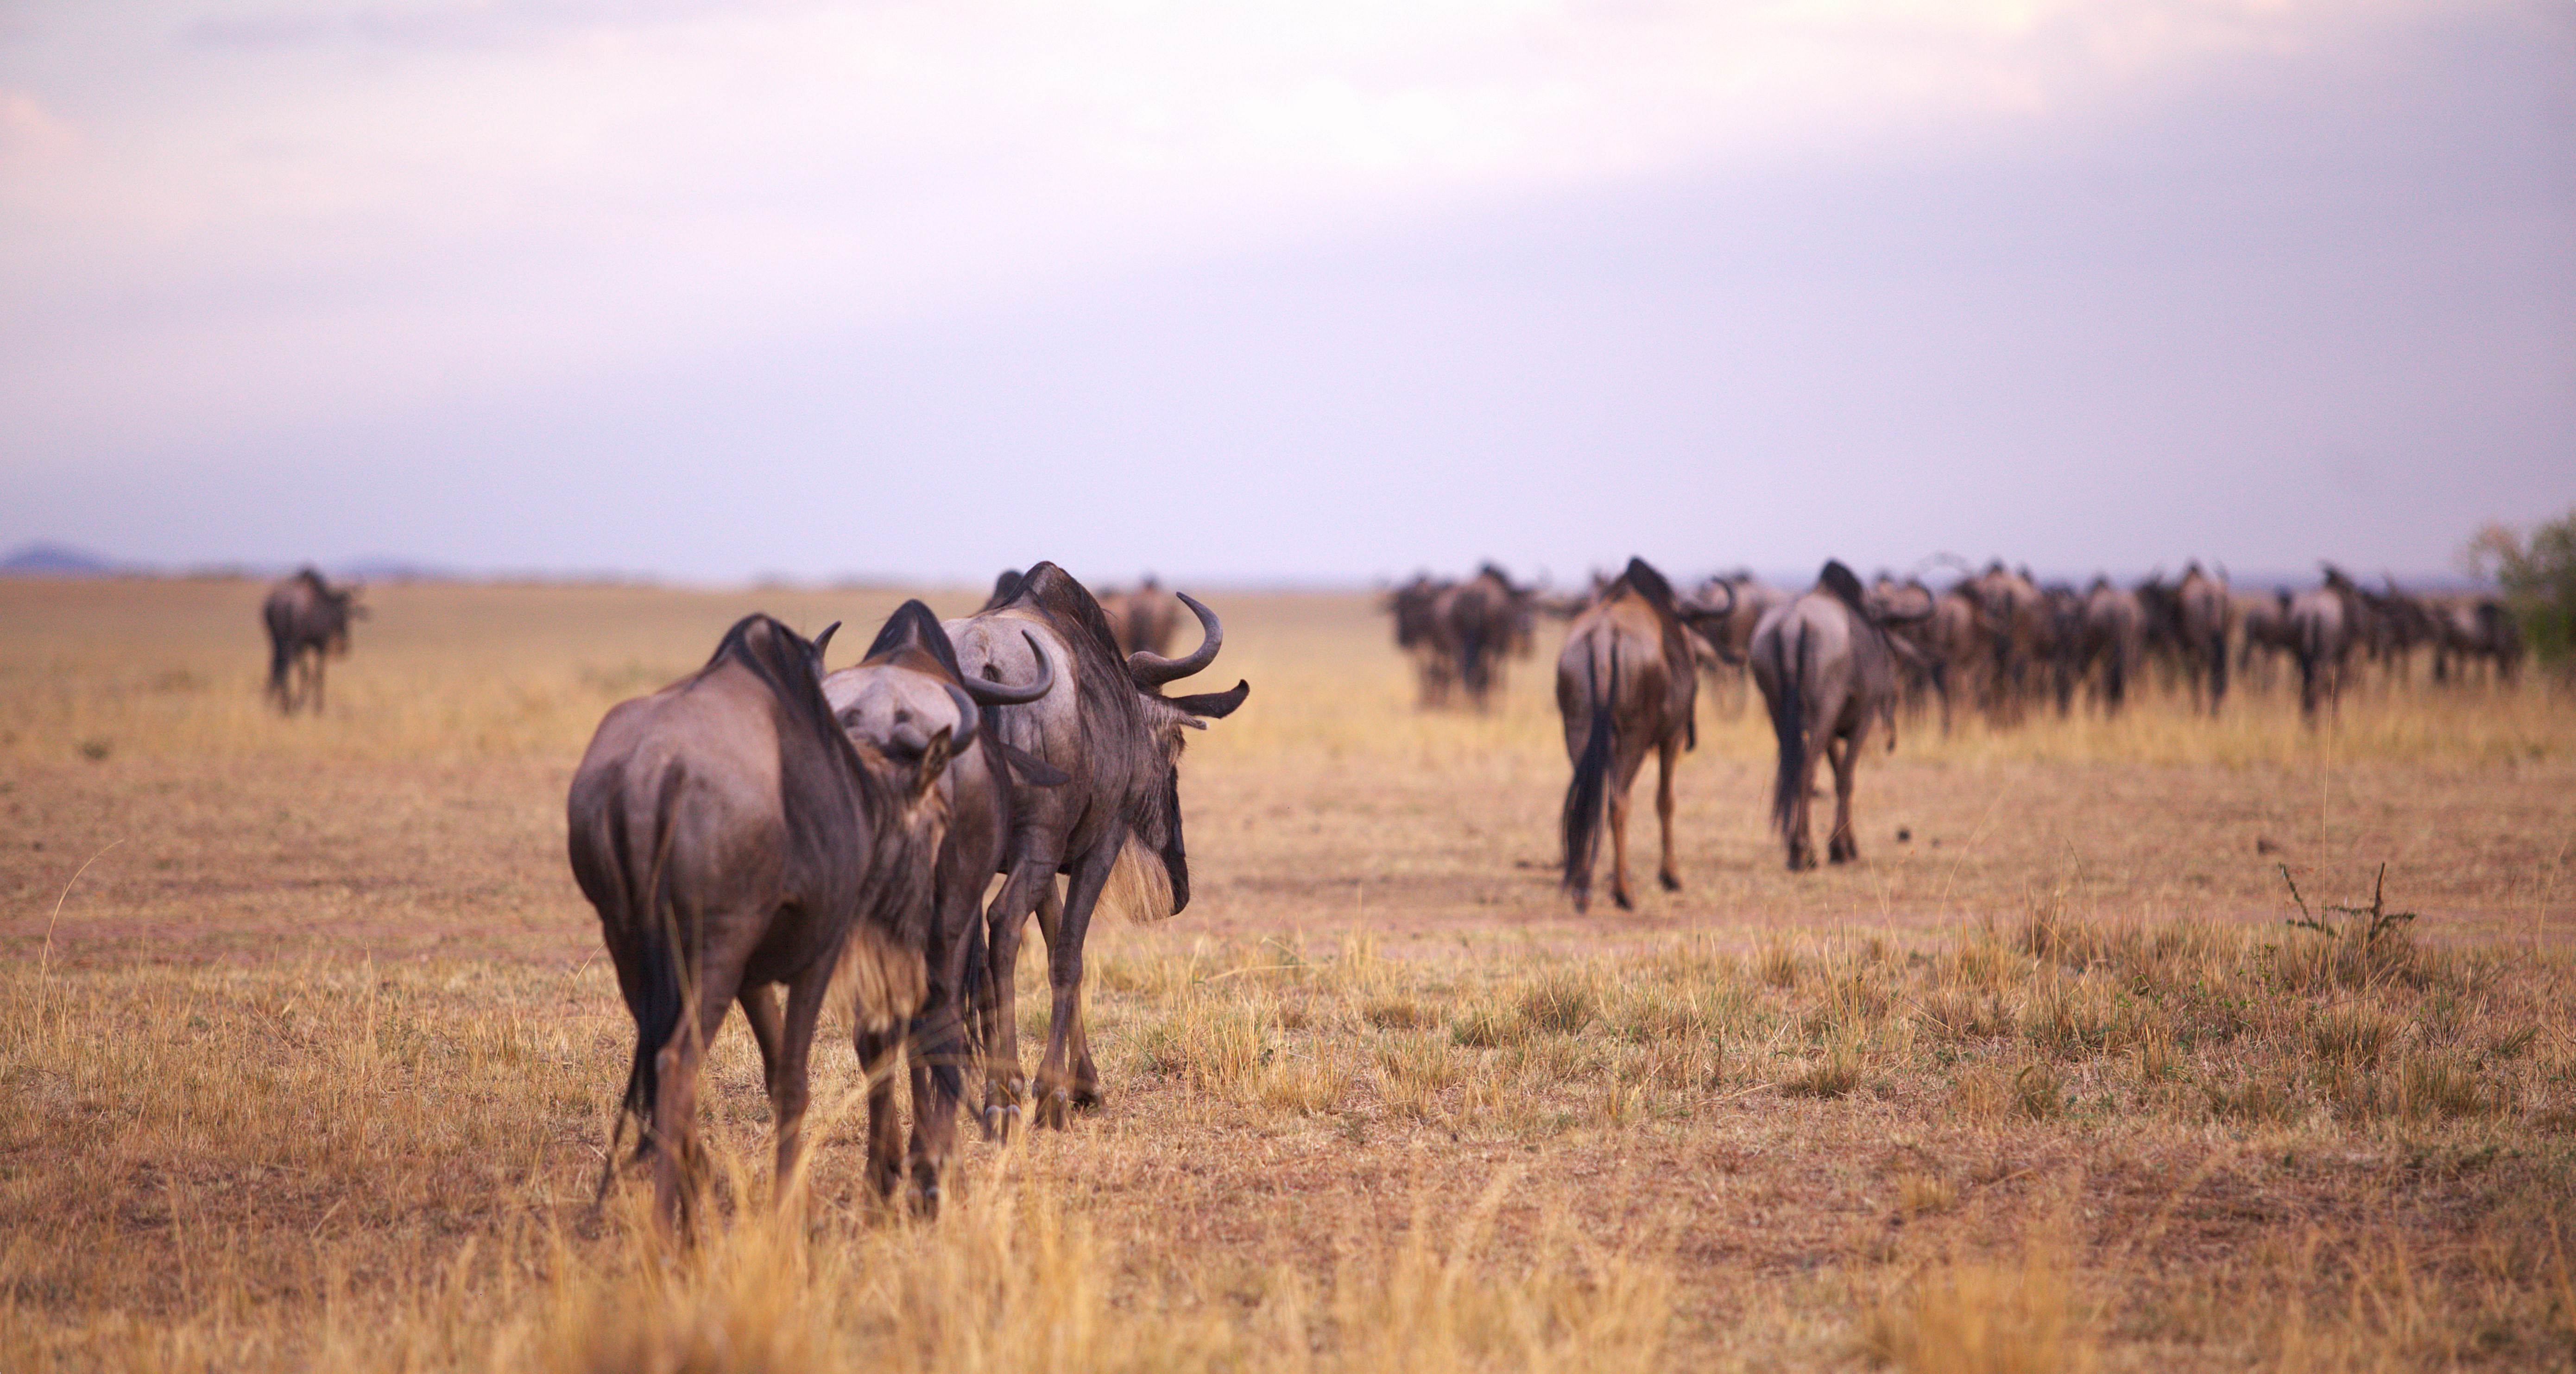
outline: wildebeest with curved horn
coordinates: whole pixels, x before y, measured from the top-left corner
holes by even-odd
[[[923,994],[921,955],[901,941],[924,924],[947,813],[937,783],[953,747],[968,741],[943,724],[914,760],[897,760],[854,742],[836,724],[821,685],[821,660],[831,629],[811,643],[768,615],[751,615],[733,625],[700,671],[651,695],[623,702],[606,713],[574,776],[567,803],[570,859],[579,886],[594,908],[638,1034],[620,1116],[639,1120],[638,1155],[653,1158],[657,1213],[666,1226],[680,1217],[692,1161],[698,1065],[732,1002],[740,1002],[759,1046],[775,1120],[778,1198],[786,1198],[795,1178],[808,1090],[807,1056],[827,987],[837,974],[853,986],[855,1021],[881,1029],[912,1015]],[[975,709],[961,692],[956,699],[970,739]],[[784,1021],[768,988],[787,985]]]
[[[332,587],[316,568],[308,566],[272,587],[262,605],[262,616],[271,647],[267,693],[282,713],[292,715],[306,700],[317,715],[323,707],[325,658],[347,653],[349,622],[367,616],[366,608],[356,603],[358,587]]]
[[[1140,650],[1121,658],[1110,627],[1091,593],[1058,566],[1043,562],[1029,569],[1014,596],[1000,607],[945,625],[966,675],[1022,683],[1034,677],[1032,638],[1058,667],[1053,687],[1038,701],[992,708],[987,724],[1004,743],[1069,776],[1059,788],[1013,784],[1011,833],[1003,859],[1004,885],[987,908],[991,974],[985,1008],[988,1125],[1018,1112],[1021,1092],[1015,1020],[1015,965],[1025,922],[1036,912],[1048,947],[1052,1002],[1048,1040],[1035,1081],[1036,1113],[1041,1124],[1062,1126],[1070,1108],[1099,1101],[1098,1077],[1080,1018],[1084,939],[1094,910],[1117,870],[1169,899],[1147,898],[1155,916],[1183,910],[1190,892],[1176,776],[1184,730],[1232,713],[1249,693],[1247,682],[1223,693],[1166,698],[1159,688],[1207,668],[1222,646],[1222,626],[1213,611],[1184,593],[1180,598],[1202,625],[1203,643],[1179,660]],[[1060,904],[1053,884],[1059,872],[1069,880]]]
[[[936,783],[946,803],[947,827],[937,852],[934,888],[923,929],[898,932],[901,946],[923,952],[926,981],[921,1008],[901,1029],[862,1025],[855,1036],[859,1060],[868,1069],[871,1177],[881,1195],[891,1195],[898,1184],[899,1141],[890,1066],[895,1051],[907,1049],[912,1118],[908,1156],[911,1181],[923,1210],[936,1211],[966,1069],[973,1059],[966,1012],[987,977],[981,904],[987,882],[1000,864],[1011,821],[1009,771],[1038,786],[1061,784],[1066,777],[1029,756],[1013,758],[994,730],[974,731],[979,707],[1026,704],[1044,697],[1055,680],[1044,652],[1030,644],[1040,672],[1034,681],[1013,688],[964,674],[938,618],[920,600],[908,600],[889,618],[859,664],[827,675],[822,687],[837,724],[856,740],[901,763],[924,759],[940,732],[971,743],[955,749]]]
[[[1680,752],[1695,746],[1696,663],[1692,632],[1716,636],[1734,604],[1731,587],[1725,605],[1708,608],[1682,603],[1662,574],[1634,556],[1625,568],[1573,622],[1558,661],[1556,691],[1573,773],[1562,810],[1563,884],[1579,913],[1587,909],[1600,826],[1606,809],[1612,843],[1612,896],[1620,909],[1634,908],[1626,858],[1629,793],[1649,749],[1659,760],[1657,807],[1662,842],[1659,879],[1667,891],[1680,888],[1673,845],[1673,776]]]
[[[1873,724],[1884,723],[1891,751],[1895,745],[1896,652],[1888,640],[1887,625],[1931,617],[1933,605],[1903,615],[1869,606],[1858,578],[1840,561],[1827,561],[1814,588],[1764,616],[1749,646],[1753,673],[1768,706],[1779,750],[1772,800],[1773,820],[1786,842],[1789,869],[1814,868],[1809,801],[1818,756],[1830,761],[1835,775],[1836,811],[1827,854],[1834,863],[1859,857],[1850,813],[1856,766]]]

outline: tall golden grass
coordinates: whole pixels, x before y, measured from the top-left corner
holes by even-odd
[[[2119,720],[1904,726],[1900,750],[1863,773],[1863,865],[1792,877],[1761,823],[1766,730],[1711,703],[1682,781],[1685,890],[1627,918],[1565,914],[1546,837],[1566,763],[1540,670],[1521,664],[1495,713],[1415,714],[1407,671],[1361,597],[1226,597],[1226,669],[1254,681],[1248,708],[1194,741],[1183,768],[1198,900],[1168,923],[1096,927],[1087,1005],[1110,1105],[1067,1130],[970,1145],[936,1223],[884,1215],[865,1186],[846,1024],[821,1037],[808,1173],[775,1205],[755,1051],[737,1027],[713,1046],[705,1095],[716,1221],[679,1246],[657,1240],[631,1183],[590,1206],[632,1032],[561,859],[560,788],[601,709],[688,670],[742,610],[869,627],[898,593],[382,586],[320,719],[279,720],[260,702],[255,586],[213,583],[0,584],[0,896],[0,1292],[0,1369],[1611,1369],[2548,1368],[2576,1359],[2568,1197],[2576,1196],[2576,968],[2568,947],[2576,723],[2548,693],[2365,688],[2315,732],[2277,689],[2211,722],[2164,697]],[[2411,925],[2291,928],[2283,861],[2314,903],[2364,904],[2379,861]],[[1022,1024],[1043,1027],[1043,976],[1023,976]]]

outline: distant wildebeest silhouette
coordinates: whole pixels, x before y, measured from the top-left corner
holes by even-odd
[[[2301,705],[2303,717],[2313,727],[2321,704],[2331,712],[2337,705],[2354,647],[2366,637],[2366,609],[2359,589],[2340,568],[2325,564],[2323,585],[2295,595],[2288,605],[2288,616],[2294,650],[2301,674]]]
[[[1159,655],[1167,654],[1178,631],[1182,608],[1178,600],[1149,573],[1134,591],[1105,591],[1097,598],[1123,653],[1144,650]]]
[[[1058,566],[1044,561],[1031,568],[1003,605],[945,625],[965,674],[1022,683],[1035,677],[1033,638],[1057,670],[1051,691],[1032,703],[994,707],[986,717],[1003,742],[1068,776],[1063,786],[1013,785],[1011,835],[1005,847],[1003,887],[987,907],[991,975],[981,1017],[985,1029],[987,1126],[1002,1126],[1021,1109],[1014,972],[1026,921],[1035,913],[1047,942],[1052,1003],[1047,1044],[1034,1083],[1039,1124],[1064,1126],[1072,1108],[1099,1102],[1099,1079],[1081,1019],[1084,939],[1094,911],[1115,872],[1124,870],[1147,891],[1154,916],[1180,911],[1190,896],[1177,778],[1184,731],[1235,711],[1250,689],[1241,681],[1229,692],[1166,698],[1160,688],[1212,664],[1224,640],[1216,614],[1186,594],[1180,598],[1202,625],[1203,643],[1179,660],[1140,650],[1123,656],[1093,594]],[[1069,882],[1060,904],[1054,882],[1061,872]]]
[[[263,603],[262,616],[271,646],[268,694],[281,712],[290,715],[307,703],[317,715],[323,707],[325,658],[347,653],[350,621],[367,616],[366,608],[356,603],[358,587],[332,587],[316,569],[308,566],[272,587]]]
[[[1620,909],[1634,908],[1627,863],[1629,792],[1649,750],[1659,759],[1657,806],[1662,842],[1659,880],[1668,891],[1680,886],[1673,843],[1674,773],[1679,753],[1695,745],[1696,659],[1694,632],[1717,636],[1734,603],[1731,587],[1725,604],[1712,608],[1683,603],[1657,569],[1634,557],[1571,624],[1557,666],[1556,695],[1573,772],[1562,810],[1563,884],[1579,913],[1587,909],[1599,833],[1605,810],[1612,841],[1612,896]]]
[[[638,1157],[653,1160],[657,1215],[666,1227],[681,1217],[690,1190],[699,1063],[733,1002],[741,1004],[759,1047],[775,1121],[777,1195],[784,1200],[794,1183],[808,1092],[808,1054],[827,986],[838,977],[853,989],[853,1020],[879,1032],[914,1014],[924,993],[921,955],[902,940],[926,923],[947,809],[937,784],[954,747],[971,741],[977,708],[960,688],[952,699],[960,727],[939,726],[914,759],[897,759],[851,740],[836,723],[821,686],[821,660],[831,629],[811,643],[764,614],[733,625],[703,669],[661,690],[608,711],[575,773],[567,801],[569,859],[579,886],[593,906],[638,1033],[619,1120],[639,1122]],[[784,1021],[769,989],[787,985]]]
[[[1857,763],[1874,725],[1885,725],[1890,750],[1895,746],[1896,652],[1888,637],[1887,625],[1930,618],[1934,608],[1929,602],[1910,614],[1869,606],[1859,579],[1840,561],[1827,561],[1814,588],[1765,615],[1749,646],[1752,670],[1773,722],[1779,755],[1772,794],[1773,821],[1786,842],[1788,867],[1795,870],[1815,867],[1810,820],[1810,796],[1819,755],[1830,761],[1835,775],[1836,809],[1827,852],[1833,863],[1858,858],[1851,808]]]

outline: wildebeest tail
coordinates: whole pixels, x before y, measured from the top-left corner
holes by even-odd
[[[652,1113],[658,1094],[658,1054],[676,1032],[686,1005],[677,917],[667,891],[667,866],[674,832],[673,813],[681,785],[681,773],[675,765],[658,780],[651,830],[642,838],[650,858],[640,869],[632,860],[637,848],[626,808],[616,808],[612,822],[621,872],[628,878],[622,894],[627,908],[618,924],[635,943],[635,969],[623,990],[637,1025],[637,1040],[621,1108],[638,1126],[637,1158],[653,1150]]]
[[[1774,678],[1780,686],[1769,704],[1778,747],[1778,761],[1772,800],[1773,823],[1782,834],[1788,834],[1796,814],[1797,795],[1805,776],[1807,733],[1804,717],[1804,693],[1809,675],[1808,637],[1803,623],[1792,618],[1772,641]],[[1799,639],[1793,650],[1787,642],[1793,632]]]
[[[1585,745],[1576,759],[1561,818],[1564,867],[1563,886],[1570,891],[1587,887],[1605,807],[1609,764],[1612,750],[1613,702],[1617,690],[1618,664],[1614,651],[1611,659],[1609,688],[1605,691],[1600,680],[1598,649],[1586,660],[1590,716]]]

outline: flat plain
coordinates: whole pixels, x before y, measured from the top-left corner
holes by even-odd
[[[858,1184],[852,1056],[817,1052],[821,1131],[801,1205],[773,1220],[755,1056],[737,1021],[717,1047],[709,1104],[731,1219],[679,1251],[650,1241],[628,1184],[592,1200],[632,1031],[563,856],[563,791],[602,711],[693,669],[736,615],[764,608],[809,631],[846,619],[844,662],[902,591],[420,583],[376,586],[318,719],[268,710],[256,584],[217,579],[0,582],[0,1365],[8,1368],[1102,1369],[1870,1368],[2550,1368],[2576,1361],[2576,702],[2537,681],[2447,689],[2366,672],[2328,724],[2303,729],[2285,683],[2248,685],[2215,721],[2162,692],[2112,721],[2087,708],[2005,730],[1914,716],[1861,773],[1859,864],[1792,875],[1765,824],[1770,733],[1739,685],[1711,683],[1678,781],[1680,892],[1655,888],[1650,764],[1631,841],[1640,907],[1574,915],[1559,891],[1553,826],[1568,770],[1549,683],[1552,625],[1491,713],[1425,712],[1370,595],[1212,592],[1228,637],[1205,690],[1249,679],[1246,708],[1190,741],[1181,781],[1196,897],[1168,922],[1094,927],[1090,1011],[1109,1101],[1067,1130],[971,1144],[943,1217],[886,1217]],[[979,597],[925,592],[948,615]]]

